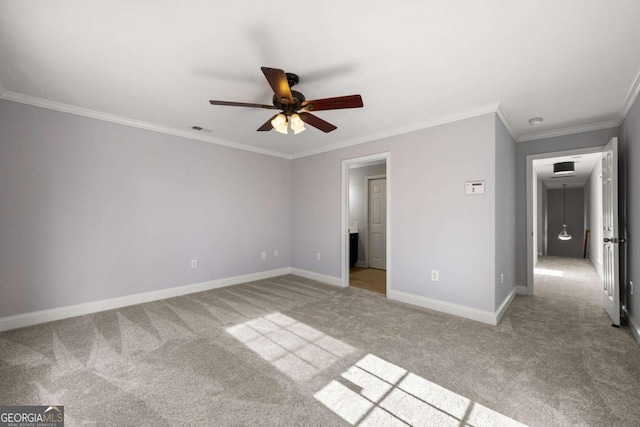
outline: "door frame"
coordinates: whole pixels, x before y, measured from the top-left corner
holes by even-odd
[[[349,184],[350,165],[364,163],[379,160],[384,160],[386,164],[386,217],[387,223],[386,232],[387,296],[392,288],[390,279],[391,261],[391,234],[389,225],[391,217],[391,194],[390,190],[391,186],[391,157],[390,152],[383,152],[374,154],[342,160],[342,189],[341,191],[342,209],[340,235],[341,237],[341,287],[349,287]]]
[[[365,248],[365,264],[368,269],[369,266],[369,243],[368,239],[369,229],[369,209],[368,211],[369,203],[369,181],[373,179],[386,179],[386,173],[377,175],[365,176],[365,190],[364,215],[367,221],[367,232],[363,238]],[[385,234],[387,227],[387,218],[385,218]],[[385,196],[385,202],[386,200],[386,194]]]
[[[534,258],[537,248],[533,248],[534,239],[533,236],[533,226],[536,213],[533,212],[533,198],[537,196],[533,191],[533,160],[594,153],[601,153],[605,145],[600,146],[590,147],[577,149],[549,152],[527,155],[526,158],[526,199],[527,221],[527,271],[526,286],[518,292],[525,295],[534,295]]]

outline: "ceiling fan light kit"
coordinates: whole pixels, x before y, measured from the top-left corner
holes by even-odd
[[[287,134],[287,120],[285,115],[281,113],[277,115],[270,122],[273,128],[274,129],[278,132],[283,134]]]
[[[283,70],[265,67],[261,67],[263,72],[274,93],[272,106],[268,105],[238,102],[210,100],[210,104],[214,105],[231,106],[280,110],[281,112],[275,115],[256,130],[261,131],[269,131],[273,129],[282,134],[288,134],[288,126],[296,134],[306,131],[305,123],[326,133],[334,131],[337,127],[308,112],[315,111],[356,108],[363,108],[363,103],[360,95],[352,95],[307,101],[302,93],[290,89],[299,83],[299,77],[292,73],[285,73]]]
[[[291,129],[294,131],[294,134],[298,134],[306,130],[305,125],[304,127],[304,122],[297,113],[295,113],[290,116],[290,125]]]

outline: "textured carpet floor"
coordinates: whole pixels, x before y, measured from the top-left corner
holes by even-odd
[[[638,425],[640,414],[640,352],[628,329],[613,329],[600,304],[598,285],[592,269],[581,260],[542,259],[538,267],[553,271],[569,267],[577,272],[560,276],[537,274],[536,297],[516,297],[500,325],[495,327],[398,303],[356,288],[340,289],[291,275],[0,333],[0,405],[63,404],[68,425],[262,425],[266,426],[401,425],[401,420],[414,425],[510,425],[517,421],[530,425]]]

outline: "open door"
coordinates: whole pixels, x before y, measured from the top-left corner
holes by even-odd
[[[619,248],[618,199],[618,149],[617,138],[613,137],[603,149],[602,163],[603,207],[603,260],[604,280],[603,305],[614,325],[620,325],[620,299]]]

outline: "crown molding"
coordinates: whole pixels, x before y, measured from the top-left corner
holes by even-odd
[[[496,113],[497,115],[500,119],[508,132],[511,136],[514,141],[518,141],[518,134],[515,132],[510,124],[510,121],[506,113],[500,104],[498,104],[496,109]]]
[[[95,119],[128,126],[190,139],[269,156],[290,160],[307,157],[348,147],[430,128],[491,113],[495,113],[500,119],[509,133],[516,142],[524,142],[616,127],[621,125],[629,111],[640,95],[640,71],[632,84],[621,111],[617,120],[611,120],[590,124],[518,136],[510,123],[509,117],[499,103],[492,103],[459,113],[439,117],[410,125],[402,126],[376,133],[354,138],[315,149],[293,154],[285,153],[230,141],[200,134],[194,134],[193,132],[97,111],[9,91],[4,86],[0,80],[0,99],[34,106]]]
[[[616,120],[609,120],[606,121],[590,124],[571,127],[525,135],[519,137],[515,142],[523,142],[555,137],[563,136],[580,133],[618,127],[620,123]]]
[[[95,119],[123,125],[195,140],[270,156],[291,160],[292,156],[289,154],[233,142],[213,137],[203,135],[184,130],[133,119],[75,106],[21,94],[5,90],[0,86],[0,99],[34,106]]]
[[[620,113],[618,120],[618,124],[621,125],[631,108],[634,104],[640,94],[640,69],[636,75],[636,76],[634,81],[631,86]]]
[[[437,126],[496,112],[499,104],[497,103],[492,103],[459,113],[450,115],[442,116],[426,121],[399,127],[368,135],[361,137],[352,138],[342,142],[328,145],[320,148],[292,154],[292,159],[297,159],[311,156],[352,146],[413,132],[430,128]]]

